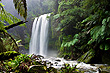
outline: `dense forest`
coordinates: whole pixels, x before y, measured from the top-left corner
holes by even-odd
[[[68,1],[64,0],[59,2],[58,11],[56,15],[54,15],[54,17],[58,25],[56,29],[56,30],[60,32],[59,37],[59,41],[61,41],[61,45],[60,50],[61,55],[69,55],[69,57],[73,59],[77,59],[79,57],[83,54],[85,53],[85,55],[82,56],[84,57],[86,55],[86,58],[82,58],[78,60],[83,61],[87,63],[91,60],[91,62],[95,63],[99,63],[101,62],[106,63],[108,62],[102,61],[107,57],[106,61],[108,60],[109,62],[109,47],[110,49],[109,42],[109,35],[110,37],[109,30],[109,15],[110,17],[109,8],[109,1],[107,0],[106,1],[100,0],[101,1],[91,0],[93,1],[89,0],[70,0]],[[92,60],[93,56],[94,58],[92,62]],[[98,61],[96,60],[97,58],[98,60]]]
[[[45,61],[40,60],[42,59],[42,58],[33,54],[31,55],[25,54],[23,53],[28,53],[29,48],[29,44],[31,35],[32,25],[34,18],[38,17],[43,14],[50,13],[52,15],[48,18],[50,19],[49,40],[48,45],[49,49],[58,50],[58,54],[57,55],[58,57],[62,57],[67,60],[77,60],[78,62],[82,62],[90,64],[105,64],[110,65],[110,36],[110,31],[109,33],[110,27],[110,1],[108,0],[26,0],[0,0],[0,72],[24,72],[28,73],[29,72],[46,73],[54,72],[57,73],[84,73],[84,71],[77,69],[76,66],[72,67],[68,66],[70,65],[65,65],[65,67],[60,69],[56,69],[52,67],[47,68]],[[109,73],[110,70],[108,66],[109,71],[105,73]]]

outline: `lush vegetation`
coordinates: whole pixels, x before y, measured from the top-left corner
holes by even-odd
[[[70,56],[71,59],[76,59],[86,52],[92,49],[93,50],[95,50],[95,56],[100,57],[104,55],[105,53],[109,54],[110,44],[109,45],[110,37],[109,27],[110,23],[110,8],[109,10],[110,5],[109,0],[98,0],[100,1],[94,0],[62,0],[60,1],[59,2],[58,11],[56,15],[54,15],[54,20],[55,18],[57,25],[58,23],[56,30],[58,32],[60,32],[59,39],[59,40],[61,43],[61,48],[59,49],[60,51],[60,56],[66,56],[66,55]],[[101,60],[103,59],[98,59]]]
[[[67,59],[77,59],[84,62],[89,63],[105,63],[110,64],[110,55],[109,57],[110,51],[110,43],[109,45],[110,39],[110,1],[108,0],[60,0],[53,1],[47,0],[38,1],[37,3],[37,7],[36,7],[31,4],[29,5],[31,10],[30,9],[27,14],[27,8],[26,0],[13,0],[14,5],[19,14],[24,17],[24,20],[29,20],[31,21],[27,24],[32,24],[32,19],[42,14],[51,12],[53,13],[51,23],[51,34],[52,34],[49,45],[53,48],[53,44],[55,44],[59,51],[59,55],[60,57],[64,57]],[[35,55],[31,55],[31,56],[19,53],[19,43],[21,40],[17,38],[17,40],[12,37],[14,35],[10,35],[7,31],[9,29],[15,26],[25,23],[11,14],[7,12],[4,8],[4,4],[0,3],[0,71],[11,72],[29,72],[33,71],[44,72],[62,72],[67,73],[76,72],[80,72],[74,67],[71,68],[69,65],[65,65],[65,67],[60,69],[61,70],[57,70],[53,68],[47,68],[44,61],[43,63],[40,58]],[[17,35],[18,37],[23,38],[22,41],[23,45],[25,45],[25,48],[28,48],[28,42],[29,44],[31,30],[27,30],[33,25],[26,25],[28,29]],[[14,33],[19,32],[21,31],[16,29],[17,30],[12,32]],[[35,64],[35,70],[29,67],[34,67]],[[34,3],[37,1],[33,0],[32,2]],[[14,50],[18,52],[16,52],[12,51]],[[56,6],[55,8],[53,7]],[[24,35],[22,34],[25,33]],[[25,37],[26,34],[26,39]],[[55,42],[52,41],[54,40]]]
[[[13,50],[19,51],[17,50],[19,49],[18,46],[19,41],[15,40],[10,34],[8,34],[7,30],[21,24],[26,23],[22,21],[11,14],[7,12],[4,8],[4,6],[1,2],[0,5],[0,47],[1,45],[0,52],[8,51]],[[15,4],[15,8],[19,11],[17,12],[26,19],[26,15],[27,17],[26,12],[26,2],[24,1],[20,1],[18,0],[19,3],[18,3],[15,1],[12,2]],[[23,7],[22,5],[20,10],[19,5],[21,5],[23,3],[24,6]]]
[[[58,70],[52,67],[47,68],[46,63],[46,61],[42,61],[41,57],[42,59],[42,57],[37,56],[33,54],[33,55],[20,54],[20,55],[16,52],[11,51],[9,52],[5,52],[9,58],[3,57],[6,59],[2,60],[4,59],[1,59],[0,64],[0,72],[5,72],[3,71],[8,72],[20,72],[31,73],[35,72],[40,73],[48,73],[52,72],[57,73],[63,73],[61,72],[65,73],[78,72],[82,72],[77,69],[78,68],[72,67],[72,68],[67,64],[64,65],[66,66]],[[12,57],[10,55],[13,55],[16,57]],[[0,56],[2,56],[1,53]],[[7,54],[11,54],[9,55]]]

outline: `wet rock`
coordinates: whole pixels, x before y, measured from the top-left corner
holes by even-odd
[[[110,66],[106,64],[95,64],[93,65],[99,68],[101,73],[110,73]]]
[[[59,59],[54,60],[60,62],[62,61]]]
[[[46,62],[46,65],[48,69],[51,68],[51,66],[53,70],[53,68],[58,70],[62,68],[63,66],[64,68],[66,63],[67,64],[71,67],[74,67],[80,71],[80,73],[98,73],[102,72],[100,73],[107,72],[105,73],[110,72],[110,67],[106,64],[99,64],[101,65],[97,64],[87,64],[83,62],[78,62],[77,60],[69,61],[62,58],[56,58],[52,57],[47,59],[41,59]],[[92,54],[92,53],[89,52],[88,55],[89,54],[89,53],[91,54]],[[89,55],[86,56],[92,56],[90,55]],[[60,61],[57,61],[58,60]],[[107,66],[107,67],[106,68],[106,66]],[[50,70],[48,70],[48,71],[49,71]]]
[[[35,72],[40,73],[46,73],[47,68],[45,66],[41,65],[33,65],[29,67],[28,72],[33,73]]]
[[[38,55],[36,56],[43,59],[45,57],[41,55]]]
[[[71,58],[70,57],[69,55],[65,55],[64,58],[65,59],[67,60]]]
[[[42,55],[38,55],[32,54],[32,58],[31,56],[32,59],[40,60],[44,58]]]
[[[78,68],[79,71],[84,73],[88,72],[86,73],[99,73],[99,68],[95,66],[90,66],[92,65],[88,64],[82,62],[80,63],[75,67]]]

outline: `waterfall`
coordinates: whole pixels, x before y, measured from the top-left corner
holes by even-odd
[[[39,16],[41,17],[36,17],[33,23],[32,31],[31,40],[29,46],[29,54],[36,54],[39,55],[37,54],[45,56],[47,55],[48,41],[48,33],[49,23],[49,19],[46,17],[51,15],[49,14],[45,14],[43,15]]]

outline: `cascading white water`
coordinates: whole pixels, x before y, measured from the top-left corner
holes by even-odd
[[[46,17],[51,15],[49,14],[43,14],[45,15],[41,15],[38,19],[38,17],[36,17],[33,23],[32,31],[31,40],[29,46],[29,54],[37,54],[45,56],[47,55],[48,41],[48,33],[49,23],[49,19]]]

